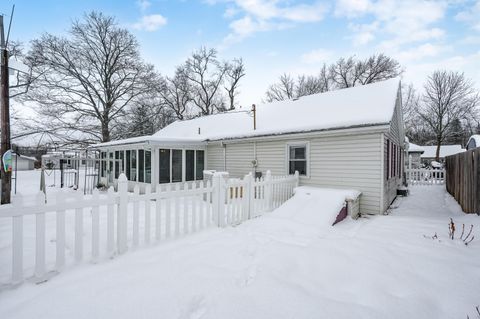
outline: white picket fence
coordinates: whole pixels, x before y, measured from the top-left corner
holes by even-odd
[[[409,185],[441,185],[445,183],[445,169],[429,169],[423,168],[417,169],[407,168],[405,172],[406,172],[406,178]]]
[[[212,181],[195,184],[169,184],[153,193],[148,185],[144,194],[140,194],[137,186],[132,194],[128,192],[126,177],[122,174],[119,178],[117,193],[111,187],[105,195],[96,190],[89,196],[60,192],[54,202],[45,203],[44,193],[39,193],[34,204],[24,204],[21,195],[17,195],[13,204],[0,206],[0,218],[10,218],[12,222],[11,235],[11,272],[4,284],[0,282],[0,286],[15,286],[29,278],[36,282],[43,282],[66,267],[86,261],[95,263],[124,253],[139,246],[173,239],[193,233],[215,225],[221,227],[238,224],[244,221],[276,208],[292,196],[294,187],[298,185],[298,175],[273,177],[268,171],[265,178],[255,179],[249,174],[242,179],[225,179],[219,174],[215,174]],[[31,248],[24,244],[24,237],[34,232],[34,244]],[[34,258],[29,258],[30,263],[24,263],[25,257],[33,252]],[[34,228],[25,221],[34,218]]]

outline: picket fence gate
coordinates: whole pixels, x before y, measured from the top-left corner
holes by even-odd
[[[116,193],[112,187],[103,195],[96,188],[91,196],[85,196],[80,193],[69,194],[64,192],[57,193],[56,202],[46,204],[43,192],[38,194],[34,204],[25,204],[19,193],[12,204],[0,206],[0,218],[10,218],[12,222],[12,234],[11,273],[7,280],[0,287],[11,287],[22,283],[26,277],[36,282],[41,282],[58,273],[70,264],[84,262],[86,254],[90,255],[90,261],[94,263],[122,254],[141,245],[173,239],[193,233],[215,225],[221,227],[237,224],[275,209],[291,197],[299,180],[298,173],[292,176],[272,176],[268,171],[265,177],[254,179],[250,173],[242,179],[224,179],[223,175],[215,173],[211,181],[207,181],[196,184],[181,183],[169,184],[163,189],[159,187],[154,191],[147,185],[144,194],[140,194],[138,186],[129,194],[126,176],[122,173],[119,177]],[[34,246],[27,249],[35,251],[33,265],[25,265],[24,221],[26,217],[35,218]],[[85,219],[85,211],[90,212],[88,223]],[[47,242],[47,232],[51,233],[51,239]],[[56,227],[47,228],[47,222]],[[71,239],[72,243],[67,243],[67,237]],[[51,248],[50,254],[47,254],[47,248]],[[90,230],[85,228],[86,223]]]
[[[443,185],[445,182],[445,169],[434,169],[420,168],[418,169],[408,168],[405,170],[406,174],[406,178],[409,185]]]

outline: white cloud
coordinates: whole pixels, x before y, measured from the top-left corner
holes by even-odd
[[[458,13],[455,17],[456,20],[465,22],[471,25],[471,27],[475,30],[480,31],[480,0],[476,0],[471,7],[465,10]]]
[[[244,15],[230,23],[231,32],[223,39],[223,47],[240,41],[256,32],[275,30],[280,30],[294,26],[298,23],[303,23],[316,22],[323,19],[327,10],[327,6],[320,2],[316,2],[312,4],[289,4],[289,1],[282,5],[280,1],[272,0],[230,0],[229,2],[234,6],[228,8],[224,15],[226,17],[232,17],[236,15],[243,14]]]
[[[148,31],[150,32],[158,30],[159,28],[163,26],[167,23],[167,19],[161,15],[159,14],[151,14],[153,15],[148,15],[142,16],[140,20],[137,23],[133,24],[133,28],[139,30]]]
[[[438,56],[442,53],[451,49],[449,46],[435,45],[430,43],[427,43],[411,48],[407,50],[403,50],[394,56],[402,63],[405,64],[409,62],[414,61],[420,60],[424,58],[429,57],[429,58]]]
[[[399,47],[405,44],[442,38],[445,33],[443,29],[433,26],[444,17],[447,9],[447,3],[443,1],[413,0],[379,0],[373,3],[367,0],[341,0],[336,4],[335,13],[338,16],[344,16],[351,20],[368,18],[372,19],[370,23],[357,25],[353,24],[352,33],[353,31],[352,40],[354,45],[365,45],[370,43],[373,39],[381,37],[389,39],[381,43],[380,47],[383,49],[398,50]]]
[[[360,16],[370,11],[372,7],[372,3],[368,0],[340,0],[336,2],[335,11],[334,11],[336,16],[346,16],[350,18]]]
[[[323,63],[327,62],[332,58],[333,54],[333,52],[329,50],[323,49],[317,49],[306,53],[301,56],[302,61],[305,63],[310,64]]]
[[[137,0],[137,4],[140,8],[143,11],[147,10],[151,5],[151,2],[147,0]]]

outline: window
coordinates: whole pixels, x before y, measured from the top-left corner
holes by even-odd
[[[109,158],[108,173],[108,178],[109,182],[113,182],[113,162],[114,156],[113,152],[110,152],[109,154]]]
[[[390,177],[390,163],[390,140],[387,139],[386,150],[387,151],[386,158],[386,179],[388,180]]]
[[[193,150],[187,150],[185,151],[186,155],[186,181],[191,181],[195,180],[195,151]]]
[[[159,183],[170,183],[170,149],[159,149]]]
[[[115,151],[115,170],[114,168],[115,174],[115,179],[118,179],[120,171],[120,161],[119,163],[120,157],[120,153],[119,151]]]
[[[172,182],[182,182],[182,150],[174,149],[172,151],[172,174],[171,172],[172,178]]]
[[[151,183],[151,151],[147,151],[149,150],[145,151],[145,182],[147,183]]]
[[[132,151],[128,150],[126,152],[126,164],[125,162],[126,170],[126,176],[128,180],[132,180],[130,178],[130,168],[131,156],[131,152]]]
[[[202,150],[197,150],[196,153],[196,180],[201,180],[203,179],[204,161],[204,151]]]
[[[131,150],[131,154],[130,169],[131,181],[137,181],[137,150]]]
[[[101,161],[101,177],[106,177],[106,152],[102,152],[100,153]]]
[[[145,161],[144,154],[144,150],[138,150],[138,165],[139,163],[138,172],[138,181],[140,182],[144,182],[145,178],[145,164],[144,159]]]
[[[288,170],[289,174],[295,174],[295,171],[298,171],[301,176],[307,176],[307,144],[303,144],[299,145],[288,145]]]

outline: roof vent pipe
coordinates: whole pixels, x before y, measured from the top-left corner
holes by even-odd
[[[201,133],[201,129],[202,128],[198,127],[198,135],[202,134]]]
[[[256,105],[254,104],[252,104],[253,120],[253,129],[256,130]]]

